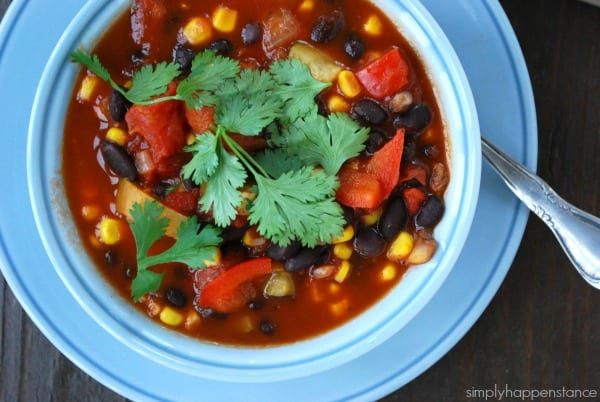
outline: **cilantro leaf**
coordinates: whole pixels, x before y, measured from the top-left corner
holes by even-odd
[[[276,140],[286,151],[295,156],[307,165],[321,165],[327,173],[332,175],[336,174],[345,161],[360,154],[364,149],[369,133],[369,129],[359,125],[346,114],[342,113],[335,113],[326,118],[318,114],[314,113],[299,120],[283,129],[281,136]]]
[[[193,144],[188,146],[185,150],[193,154],[192,160],[183,166],[183,177],[187,179],[190,178],[197,184],[201,184],[207,181],[209,177],[215,173],[219,163],[219,158],[216,152],[217,144],[217,136],[209,132],[196,136],[196,142]]]
[[[92,55],[85,51],[81,49],[77,49],[72,52],[70,56],[72,61],[83,65],[94,74],[104,81],[110,84],[112,88],[120,92],[125,95],[124,89],[120,87],[117,83],[113,81],[108,71],[101,63],[97,55]]]
[[[233,59],[220,56],[209,50],[197,54],[192,61],[191,71],[187,78],[180,82],[177,89],[177,95],[187,103],[188,107],[195,108],[200,108],[203,106],[213,106],[218,103],[220,96],[218,93],[223,84],[237,77],[240,69],[239,63]]]
[[[247,177],[247,173],[237,157],[228,153],[219,142],[216,151],[219,162],[213,174],[208,178],[206,188],[204,193],[200,200],[201,210],[206,213],[211,212],[215,221],[218,226],[225,227],[237,216],[237,209],[242,203],[242,195],[238,189],[244,185]]]
[[[317,80],[311,75],[309,68],[297,59],[287,59],[274,62],[271,66],[270,71],[273,75],[275,80],[279,85],[277,89],[278,95],[286,102],[285,109],[285,120],[288,122],[294,121],[296,118],[305,116],[313,111],[316,107],[314,99],[318,94],[331,85],[330,83],[324,83]]]
[[[167,89],[167,87],[180,73],[178,64],[162,62],[153,67],[149,65],[143,66],[137,73],[133,75],[132,82],[132,87],[127,91],[126,96],[132,103],[142,104],[148,101],[153,97],[163,94]]]
[[[341,207],[335,201],[335,190],[339,184],[336,177],[328,175],[322,171],[315,173],[311,167],[305,167],[298,171],[286,173],[275,179],[260,176],[256,177],[258,193],[250,208],[249,223],[256,224],[259,233],[284,247],[296,238],[308,247],[314,247],[320,242],[330,242],[332,238],[341,235],[345,223]]]
[[[283,104],[282,99],[274,95],[274,91],[277,84],[273,79],[272,75],[265,71],[244,69],[240,74],[237,80],[225,83],[221,88],[222,96],[216,111],[215,120],[228,131],[251,136],[260,134],[264,128],[281,115]]]
[[[129,225],[136,241],[137,256],[138,264],[138,270],[145,270],[148,266],[138,262],[145,259],[151,246],[163,236],[168,225],[168,219],[161,216],[163,209],[158,204],[146,200],[143,205],[136,203],[132,205],[131,214],[133,220]]]
[[[276,148],[278,149],[268,149],[259,153],[254,156],[255,161],[272,177],[277,178],[287,172],[299,170],[306,165],[298,158],[294,155],[291,155],[282,149]]]
[[[160,287],[164,274],[147,270],[152,266],[172,262],[179,262],[187,265],[194,269],[204,268],[207,261],[213,260],[217,252],[217,245],[221,242],[220,229],[207,225],[198,234],[198,222],[195,216],[182,222],[177,231],[177,237],[172,247],[159,254],[148,255],[148,251],[153,244],[164,236],[169,222],[168,218],[160,217],[165,209],[158,202],[146,200],[143,205],[134,202],[131,211],[132,221],[130,225],[136,244],[137,274],[132,283],[131,293],[133,298],[136,302],[144,295],[149,292],[155,292]]]

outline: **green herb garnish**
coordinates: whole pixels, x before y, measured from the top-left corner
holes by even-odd
[[[321,82],[313,78],[308,68],[297,59],[276,61],[266,70],[241,69],[237,61],[205,50],[194,58],[189,75],[180,81],[174,95],[163,96],[167,87],[180,73],[176,63],[160,63],[155,66],[146,66],[133,75],[132,87],[127,91],[115,83],[97,58],[77,49],[71,56],[74,61],[81,63],[134,103],[145,105],[173,99],[184,101],[191,108],[215,107],[215,127],[209,132],[196,134],[197,142],[185,149],[192,153],[192,159],[183,168],[183,176],[203,186],[204,191],[200,199],[200,210],[210,212],[218,226],[227,227],[236,216],[243,202],[242,187],[247,184],[249,176],[254,178],[256,198],[249,203],[249,222],[256,225],[259,233],[277,243],[285,246],[295,239],[310,247],[322,242],[327,242],[342,233],[344,222],[341,206],[335,201],[335,192],[339,184],[336,174],[343,163],[361,152],[368,137],[368,129],[361,127],[346,114],[333,114],[328,117],[318,115],[315,97],[331,84]],[[269,131],[271,149],[254,156],[249,154],[230,137],[229,132],[255,137],[265,131]]]
[[[171,262],[179,262],[187,265],[193,269],[206,268],[206,261],[214,261],[218,252],[217,246],[221,243],[220,229],[210,225],[205,225],[200,231],[196,216],[183,221],[177,231],[177,237],[175,242],[170,248],[159,254],[149,255],[149,250],[153,244],[165,235],[169,220],[161,215],[164,209],[158,202],[146,200],[143,205],[135,203],[130,211],[133,219],[130,226],[136,242],[137,274],[132,283],[131,293],[133,298],[136,302],[147,293],[156,291],[160,287],[164,274],[154,272],[147,269],[153,266]]]

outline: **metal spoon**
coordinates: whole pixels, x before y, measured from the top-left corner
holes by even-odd
[[[545,222],[552,231],[569,258],[581,276],[594,287],[600,289],[600,219],[575,207],[563,199],[542,179],[512,159],[482,137],[482,147],[483,155],[489,163],[498,173],[519,199],[533,212]]]

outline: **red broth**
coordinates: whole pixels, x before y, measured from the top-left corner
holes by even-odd
[[[362,0],[308,1],[182,1],[147,0],[134,2],[133,10],[122,16],[110,27],[91,52],[98,56],[116,82],[124,86],[143,65],[172,60],[175,47],[179,44],[196,53],[201,52],[217,40],[226,39],[231,47],[229,56],[252,68],[266,69],[274,60],[287,57],[293,43],[303,42],[323,51],[339,65],[355,74],[392,49],[397,49],[409,68],[408,81],[399,92],[412,98],[404,108],[425,105],[430,116],[425,127],[405,128],[402,163],[398,182],[394,183],[394,197],[407,198],[403,204],[413,211],[402,229],[416,243],[434,244],[433,226],[424,228],[414,221],[430,196],[441,201],[449,178],[443,125],[430,82],[417,56],[388,17],[370,3]],[[329,254],[308,268],[292,274],[295,296],[285,298],[263,297],[263,288],[270,275],[252,280],[253,293],[244,306],[226,314],[205,309],[198,305],[202,274],[181,263],[162,264],[151,269],[165,274],[160,288],[142,297],[134,306],[159,324],[205,341],[225,344],[258,346],[282,344],[310,338],[335,328],[370,308],[401,280],[404,273],[412,264],[405,259],[390,260],[387,255],[394,239],[387,240],[383,252],[368,258],[359,255],[355,245],[358,233],[365,230],[379,231],[378,220],[392,202],[388,199],[378,208],[345,208],[353,215],[348,221],[355,235],[345,242],[325,247]],[[110,128],[119,128],[125,133],[124,147],[132,156],[149,147],[142,137],[131,133],[126,121],[115,121],[109,111],[111,86],[98,79],[89,99],[84,99],[79,92],[84,80],[93,75],[84,68],[78,78],[66,118],[63,154],[63,174],[68,198],[75,222],[87,251],[101,273],[125,299],[131,300],[131,285],[137,269],[135,242],[125,216],[117,210],[115,197],[121,178],[107,164],[100,145],[106,139]],[[189,199],[196,200],[201,188],[187,189],[181,182],[179,169],[190,157],[182,150],[171,172],[137,179],[135,186],[164,204],[209,222],[211,218],[197,211],[195,202],[190,208]],[[264,257],[269,243],[249,225],[237,222],[241,228],[239,237],[220,246],[219,273],[242,261]],[[202,17],[214,23],[214,12],[220,5],[236,11],[237,17],[230,33],[213,28],[207,43],[191,45],[183,32],[191,18]],[[352,112],[361,100],[374,98],[363,85],[358,96],[348,97],[337,80],[317,96],[323,114],[335,111]],[[266,21],[283,10],[294,16],[298,29],[292,38],[271,49],[266,49],[261,40],[266,31]],[[371,127],[385,134],[383,138],[375,138],[370,146],[377,148],[403,126],[392,104],[393,95],[374,100],[385,110],[385,121]],[[328,43],[315,43],[310,34],[322,15],[343,15],[344,27]],[[111,218],[120,237],[114,245],[103,236],[100,221]],[[367,170],[373,152],[364,152],[345,164],[362,171]],[[242,30],[248,24],[257,24],[261,35],[256,43],[244,44]],[[358,50],[348,39],[353,34],[364,44],[364,54],[347,54]],[[154,251],[168,248],[174,241],[165,237],[154,247]],[[284,263],[273,261],[273,269],[280,272]],[[350,268],[348,275],[338,274],[342,265]],[[186,142],[193,130],[186,124]],[[164,197],[164,186],[170,186],[171,194]],[[149,13],[151,7],[157,7],[158,12]],[[195,198],[186,196],[195,192]]]

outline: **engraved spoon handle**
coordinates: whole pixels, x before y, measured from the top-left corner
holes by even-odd
[[[555,235],[567,255],[581,276],[594,287],[600,289],[600,219],[575,207],[563,199],[542,179],[509,157],[482,137],[482,149],[484,157],[497,172],[520,200],[533,212],[545,222]]]

